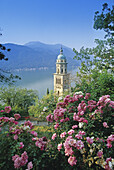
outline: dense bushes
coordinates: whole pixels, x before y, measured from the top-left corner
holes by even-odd
[[[30,90],[19,88],[9,86],[8,88],[6,87],[4,87],[0,88],[0,99],[2,103],[7,106],[11,106],[13,114],[14,113],[16,113],[14,112],[21,114],[21,116],[28,116],[28,110],[29,106],[33,105],[35,103],[35,99],[38,98],[37,91],[33,90],[30,89]]]
[[[34,168],[37,169],[37,167],[43,167],[42,162],[46,148],[47,142],[47,138],[45,137],[38,138],[37,136],[37,132],[33,131],[33,124],[29,121],[25,121],[23,125],[18,125],[18,122],[15,120],[17,120],[21,117],[20,116],[19,114],[14,114],[14,117],[8,117],[4,116],[0,117],[0,141],[0,169],[20,169],[22,166],[22,169],[26,169],[28,166],[28,169],[32,169],[33,164],[34,166]],[[6,114],[8,115],[10,112],[11,107],[10,109],[8,106]],[[39,158],[40,156],[40,160]]]
[[[47,120],[51,122],[55,121],[54,126],[55,131],[52,137],[53,143],[53,147],[57,145],[58,145],[58,149],[61,153],[62,155],[64,151],[64,156],[68,157],[68,163],[76,169],[112,169],[113,160],[111,157],[113,156],[112,141],[114,141],[114,135],[112,135],[113,123],[113,114],[114,102],[110,100],[109,95],[107,95],[100,97],[98,102],[94,100],[87,100],[90,98],[90,94],[88,92],[84,97],[83,95],[78,93],[78,95],[75,94],[72,96],[69,95],[65,97],[63,102],[58,103],[53,115],[52,114],[47,116]]]
[[[83,95],[82,92],[78,92],[73,95],[67,95],[62,101],[58,103],[56,108],[53,113],[49,114],[47,117],[48,121],[53,124],[53,128],[47,137],[39,137],[37,132],[33,130],[33,126],[31,122],[27,121],[22,125],[18,125],[17,119],[21,118],[19,114],[14,114],[14,118],[12,117],[4,116],[1,111],[2,116],[0,119],[0,125],[1,129],[0,136],[0,148],[1,146],[0,155],[0,168],[3,169],[33,169],[37,169],[41,170],[46,169],[61,169],[65,170],[74,169],[105,169],[109,170],[113,169],[113,147],[114,135],[112,135],[113,123],[113,114],[114,102],[111,100],[109,95],[101,96],[98,101],[91,99],[90,93],[86,93],[86,95]],[[12,108],[8,107],[4,109],[5,114],[9,114]]]
[[[51,92],[47,95],[42,97],[44,98],[40,99],[36,99],[35,101],[35,104],[31,106],[30,106],[28,111],[30,116],[37,117],[38,120],[41,121],[46,121],[46,116],[51,113],[53,113],[54,109],[56,108],[57,100],[58,97],[57,96],[53,94],[53,91],[49,91]]]
[[[105,70],[104,72],[98,74],[100,75],[94,79],[91,80],[91,84],[89,81],[89,83],[84,79],[83,78],[81,83],[76,83],[76,85],[74,89],[72,90],[74,91],[78,89],[79,90],[87,93],[91,93],[91,98],[94,99],[98,100],[100,96],[104,95],[109,94],[111,99],[113,100],[114,98],[114,88],[113,86],[114,82],[114,78],[113,74],[109,73]]]

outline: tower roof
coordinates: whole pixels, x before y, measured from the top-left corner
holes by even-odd
[[[65,59],[67,58],[63,55],[63,50],[61,46],[60,53],[57,58],[58,60]]]

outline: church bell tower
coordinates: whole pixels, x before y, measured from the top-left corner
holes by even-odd
[[[63,95],[63,94],[65,91],[70,89],[69,78],[70,74],[68,73],[67,72],[67,64],[68,64],[66,60],[66,58],[63,54],[63,50],[61,47],[60,53],[57,58],[56,63],[56,73],[54,73],[54,92],[59,96]]]

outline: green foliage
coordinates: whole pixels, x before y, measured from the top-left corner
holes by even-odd
[[[101,73],[99,73],[99,76],[96,76],[95,72],[92,76],[93,78],[91,82],[92,83],[89,83],[84,79],[83,78],[81,84],[79,84],[77,83],[74,89],[71,90],[74,91],[74,92],[78,90],[78,91],[82,91],[88,93],[90,92],[91,94],[91,98],[94,99],[98,100],[100,96],[107,94],[109,94],[111,99],[113,100],[114,98],[114,88],[113,86],[114,82],[114,78],[113,74],[109,73],[105,70]],[[94,77],[95,75],[95,79]]]
[[[0,88],[0,100],[6,105],[11,106],[13,112],[16,112],[21,114],[21,116],[25,116],[28,115],[28,110],[29,106],[33,105],[36,99],[37,97],[38,99],[37,92],[37,91],[24,89],[13,87],[8,86],[10,87],[6,88],[8,87],[4,87]]]
[[[28,109],[29,115],[39,118],[37,119],[40,121],[46,121],[46,116],[51,113],[53,113],[53,112],[56,107],[57,99],[57,95],[56,97],[53,93],[53,91],[49,91],[51,92],[47,95],[45,96],[43,96],[43,98],[39,100],[40,99],[36,99],[35,102],[35,104],[29,107],[29,111]]]
[[[85,79],[90,82],[91,82],[92,78],[96,79],[99,75],[99,71],[101,71],[105,69],[110,71],[112,72],[114,71],[113,68],[114,62],[113,58],[114,50],[113,43],[112,45],[113,38],[109,38],[106,40],[100,40],[96,39],[95,42],[98,45],[94,48],[86,48],[82,47],[79,52],[74,49],[73,49],[76,55],[74,58],[81,61],[81,68],[80,66],[78,75],[80,78],[81,79]],[[93,78],[92,75],[95,75]]]
[[[32,140],[32,139],[34,136],[28,132],[26,131],[22,131],[24,132],[18,135],[20,137],[16,140],[13,139],[14,135],[9,132],[8,134],[7,130],[5,133],[0,134],[0,152],[0,169],[6,169],[6,170],[10,169],[14,170],[14,162],[12,160],[12,156],[15,156],[13,155],[18,154],[19,156],[25,151],[26,151],[29,158],[28,162],[32,160],[33,165],[34,163],[34,168],[40,170],[42,167],[42,163],[44,163],[45,161],[42,159],[46,156],[45,151],[39,149]],[[19,147],[20,147],[20,142],[23,142],[24,146],[21,150]],[[25,166],[21,168],[24,169],[26,169]],[[44,167],[46,167],[46,163],[44,165]],[[19,128],[19,126],[16,127]],[[20,167],[19,169],[21,169]],[[48,161],[48,158],[47,159]]]
[[[63,159],[64,155],[69,154],[64,158],[64,162],[66,158],[70,157],[69,151],[70,149],[74,151],[72,155],[73,157],[75,156],[77,160],[77,164],[72,167],[69,167],[69,169],[93,169],[91,170],[98,169],[102,169],[104,168],[106,163],[106,159],[113,156],[113,142],[110,143],[112,144],[108,147],[107,142],[108,144],[108,138],[112,136],[113,128],[113,101],[110,100],[108,95],[107,95],[100,97],[99,101],[97,102],[96,98],[92,100],[91,95],[88,100],[88,94],[84,95],[80,95],[83,93],[79,92],[76,96],[76,94],[72,95],[69,95],[65,97],[62,103],[58,103],[55,111],[53,115],[54,115],[54,119],[53,125],[58,124],[58,128],[53,127],[54,131],[53,134],[56,134],[56,137],[52,140],[51,140],[53,148],[55,151],[58,144],[62,144],[62,146],[59,152]],[[84,146],[82,149],[76,148],[75,144],[69,144],[70,139],[74,141],[74,143],[79,141],[83,141]],[[99,159],[97,153],[102,150],[103,152],[103,156]],[[88,143],[87,138],[87,137],[91,138],[93,140],[92,143]],[[85,136],[79,136],[80,132],[85,132]],[[62,109],[66,109],[63,114],[60,115]],[[65,121],[65,117],[69,117],[69,121]],[[62,133],[65,133],[64,137],[60,137]],[[59,155],[57,153],[56,155],[56,159],[57,161]],[[107,123],[108,127],[104,126],[104,123]],[[73,125],[78,126],[74,128],[73,129]],[[60,159],[60,163],[62,166],[62,163]],[[94,101],[94,104],[90,103]],[[66,161],[66,166],[68,167],[67,163]],[[67,167],[63,167],[64,170]],[[87,121],[82,121],[85,119]],[[66,146],[65,144],[66,141]]]
[[[104,3],[106,4],[103,4],[103,8],[101,14],[97,11],[95,14],[94,21],[94,28],[98,30],[98,29],[102,29],[107,33],[104,40],[103,40],[96,39],[95,41],[96,45],[96,47],[90,48],[86,48],[82,47],[79,52],[77,50],[73,49],[76,55],[74,58],[81,61],[81,65],[79,69],[79,72],[77,72],[77,76],[80,80],[80,83],[76,83],[76,86],[75,91],[77,88],[83,91],[89,92],[93,95],[92,96],[98,99],[101,95],[110,94],[112,98],[114,91],[113,84],[114,80],[113,76],[114,75],[110,74],[114,72],[114,48],[113,44],[114,40],[113,35],[114,25],[112,24],[114,21],[114,9],[112,6],[112,11],[109,7],[108,9],[108,4]]]
[[[112,6],[112,9],[109,8],[107,3],[104,3],[103,6],[101,14],[99,14],[99,11],[97,11],[95,12],[94,21],[94,29],[98,30],[99,29],[103,29],[107,34],[108,35],[114,36],[114,31],[113,33],[114,29],[114,23],[113,25],[114,19],[114,6]]]

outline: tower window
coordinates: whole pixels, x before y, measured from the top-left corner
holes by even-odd
[[[61,79],[56,78],[56,84],[61,84]]]
[[[61,73],[63,73],[63,67],[61,70]]]

